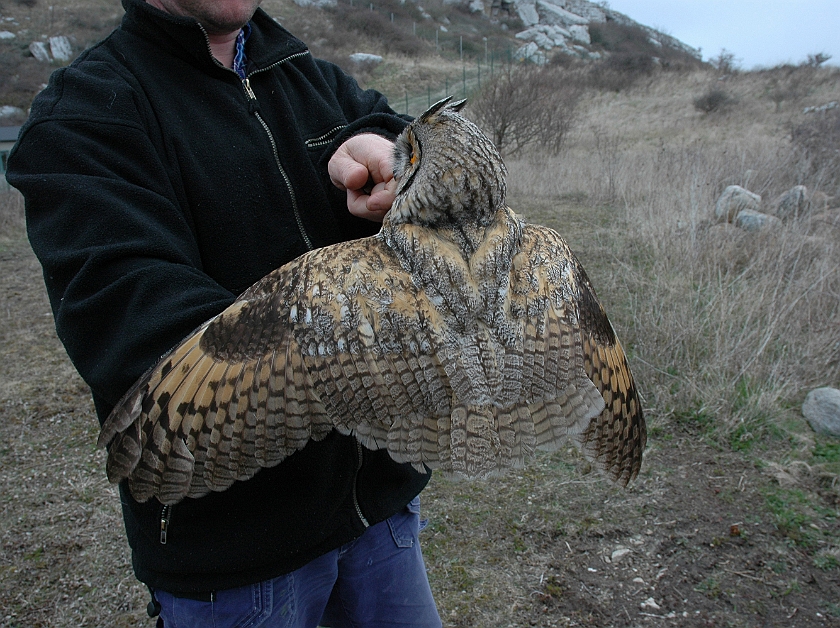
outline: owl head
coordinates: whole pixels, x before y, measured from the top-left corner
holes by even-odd
[[[452,102],[450,97],[436,103],[409,125],[395,141],[394,174],[398,184],[395,200],[389,213],[389,219],[392,224],[409,223],[432,227],[442,227],[470,223],[485,227],[505,203],[506,179],[507,172],[500,155],[493,144],[477,126],[458,113],[466,105],[466,100]]]

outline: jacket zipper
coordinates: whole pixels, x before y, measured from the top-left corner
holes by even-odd
[[[254,109],[253,113],[263,128],[271,144],[276,166],[278,169],[284,181],[289,192],[294,216],[301,236],[308,250],[314,250],[312,242],[305,230],[293,187],[291,181],[282,165],[280,160],[276,142],[269,127],[260,114],[258,110]],[[250,85],[249,78],[245,78],[242,82],[248,99],[254,104],[257,104],[257,98]]]
[[[285,183],[290,195],[294,216],[301,236],[308,250],[314,250],[312,242],[305,230],[293,187],[291,181],[281,163],[279,158],[279,154],[275,140],[267,124],[256,109],[253,112],[267,135],[271,144],[276,165]],[[250,86],[249,79],[253,75],[270,70],[290,60],[308,55],[311,53],[307,50],[285,57],[270,65],[253,72],[242,81],[243,86],[250,103],[254,105],[258,104],[256,96]],[[223,66],[214,56],[210,44],[209,35],[203,26],[199,24],[205,38],[208,52],[212,60],[221,67],[235,74],[234,69]]]
[[[164,505],[162,508],[160,518],[160,545],[167,545],[168,530],[173,506],[169,505]]]
[[[358,475],[363,463],[363,448],[360,442],[356,439],[357,457],[357,464],[353,482],[353,500],[357,515],[366,529],[371,525],[364,516],[360,507],[357,496],[357,489]]]

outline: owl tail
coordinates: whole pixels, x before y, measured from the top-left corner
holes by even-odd
[[[563,393],[552,399],[538,401],[528,406],[523,405],[505,409],[490,405],[476,405],[454,402],[450,416],[437,419],[438,459],[429,465],[451,475],[468,479],[484,478],[512,467],[522,467],[527,459],[533,456],[535,449],[553,451],[568,441],[580,443],[581,434],[604,409],[604,401],[596,387],[586,377],[581,377],[577,383],[568,385]]]
[[[490,405],[479,405],[459,404],[454,406],[449,417],[439,417],[437,424],[439,455],[438,464],[433,465],[448,474],[469,479],[484,478],[503,471],[508,468],[523,466],[525,459],[533,455],[536,443],[534,424],[527,407],[518,407],[505,411]]]

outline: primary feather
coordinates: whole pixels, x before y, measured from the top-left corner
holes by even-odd
[[[98,443],[108,447],[107,476],[114,483],[125,479],[138,502],[155,497],[166,504],[219,491],[281,461],[334,429],[355,436],[366,448],[386,449],[394,460],[474,478],[522,464],[537,449],[555,449],[568,439],[611,478],[625,485],[638,473],[646,438],[644,419],[635,385],[623,351],[585,273],[561,236],[549,228],[524,224],[504,203],[506,169],[492,143],[458,112],[464,103],[440,102],[407,127],[395,145],[396,199],[378,235],[314,250],[267,275],[171,351],[124,396],[103,426]]]

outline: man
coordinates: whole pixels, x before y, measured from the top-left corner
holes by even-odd
[[[258,8],[260,0],[123,0],[126,13],[120,28],[55,75],[36,101],[9,162],[8,180],[25,194],[29,240],[41,262],[58,334],[89,387],[101,422],[138,376],[188,333],[231,303],[235,296],[266,273],[312,248],[374,233],[393,199],[391,141],[407,124],[376,91],[364,91],[335,66],[312,58],[305,46]],[[417,542],[419,493],[430,477],[392,461],[386,452],[363,450],[353,438],[333,433],[277,465],[223,492],[165,507],[155,500],[138,504],[123,485],[120,490],[135,574],[153,590],[153,606],[166,626],[302,626],[440,626]]]

